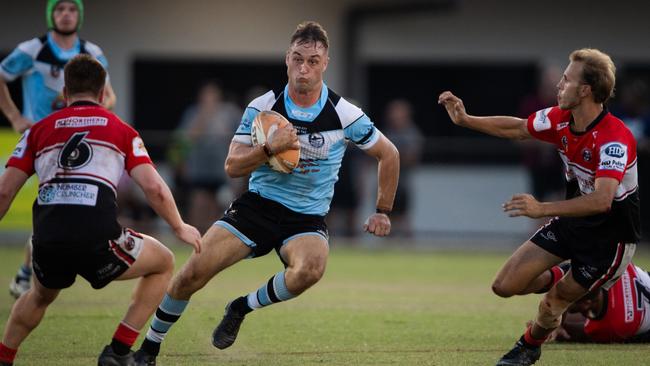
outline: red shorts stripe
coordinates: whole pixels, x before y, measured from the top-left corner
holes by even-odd
[[[127,253],[118,245],[113,241],[109,241],[110,248],[114,253],[117,256],[123,261],[129,265],[130,266],[135,262],[135,258],[134,258]]]
[[[601,287],[607,282],[612,279],[618,270],[621,266],[623,259],[626,246],[624,243],[617,243],[617,249],[616,254],[612,264],[604,275],[600,278],[591,286],[589,290],[592,291]]]

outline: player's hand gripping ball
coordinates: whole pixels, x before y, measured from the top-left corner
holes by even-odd
[[[261,145],[265,143],[269,146],[273,140],[274,135],[277,130],[291,124],[280,114],[274,111],[261,111],[255,118],[252,125],[251,132],[252,142],[254,146]],[[272,169],[284,173],[291,173],[297,167],[300,157],[300,148],[296,149],[290,149],[275,153],[269,158],[269,164]]]

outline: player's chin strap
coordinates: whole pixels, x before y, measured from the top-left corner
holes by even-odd
[[[56,27],[52,28],[52,30],[56,33],[63,36],[69,36],[74,34],[78,31],[76,29],[71,31],[67,31],[65,32],[60,30]]]

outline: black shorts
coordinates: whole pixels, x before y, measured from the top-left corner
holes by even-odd
[[[90,283],[93,288],[98,289],[104,287],[127,270],[135,262],[143,247],[144,239],[140,234],[128,229],[123,229],[122,233],[119,238],[99,243],[87,243],[87,245],[67,245],[63,243],[34,243],[32,256],[33,268],[35,274],[41,284],[48,289],[61,289],[69,287],[75,282],[76,276],[80,275]]]
[[[299,236],[308,235],[318,235],[328,241],[328,233],[324,216],[303,214],[296,212],[277,202],[262,197],[256,193],[248,191],[231,203],[222,218],[214,224],[223,227],[235,235],[252,250],[252,257],[264,256],[274,249],[279,253],[280,248],[288,241]]]
[[[589,290],[594,290],[600,287],[607,289],[617,280],[631,261],[636,247],[636,243],[627,243],[615,242],[608,238],[601,238],[594,235],[589,235],[588,231],[577,232],[574,228],[570,228],[564,220],[556,217],[552,219],[532,236],[530,240],[535,244],[554,255],[562,258],[571,260],[571,271],[574,278],[580,285]]]

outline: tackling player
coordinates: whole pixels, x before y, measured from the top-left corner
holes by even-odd
[[[15,131],[22,133],[34,123],[43,119],[54,111],[65,107],[63,96],[63,68],[70,59],[78,54],[89,54],[99,60],[106,69],[107,61],[101,50],[97,45],[79,38],[77,34],[83,22],[84,7],[81,0],[48,0],[46,7],[46,19],[49,30],[45,35],[20,43],[13,52],[0,63],[0,111],[5,114]],[[10,294],[16,298],[29,289],[32,271],[31,264],[30,244],[28,243],[24,262],[10,286]],[[18,110],[9,93],[6,83],[17,79],[22,77],[23,101],[23,114]],[[110,84],[107,78],[103,105],[109,109],[114,106],[116,99]]]
[[[127,313],[115,331],[111,345],[105,347],[97,362],[101,366],[133,365],[133,354],[130,350],[141,328],[154,311],[165,291],[173,270],[173,254],[155,238],[121,227],[117,221],[116,186],[125,169],[143,190],[152,207],[172,228],[178,238],[200,250],[200,233],[182,221],[170,191],[153,166],[141,139],[136,131],[99,104],[103,101],[106,73],[102,65],[89,55],[78,55],[66,65],[64,94],[68,107],[49,116],[25,132],[13,153],[0,180],[0,217],[4,216],[16,194],[31,174],[36,173],[39,179],[39,193],[33,207],[34,228],[33,245],[34,286],[16,301],[13,307],[0,344],[0,365],[11,365],[19,346],[42,319],[47,308],[56,298],[61,290],[73,284],[79,274],[96,289],[102,288],[112,281],[140,278]]]
[[[363,111],[335,93],[323,81],[323,75],[328,65],[328,38],[324,29],[316,22],[304,22],[298,26],[290,41],[285,60],[289,82],[283,89],[270,91],[252,101],[245,111],[240,125],[231,143],[224,168],[230,177],[251,175],[248,191],[234,201],[223,217],[212,226],[202,239],[203,251],[193,255],[174,278],[152,321],[140,351],[147,354],[141,365],[154,365],[160,346],[170,327],[177,321],[189,302],[190,297],[221,271],[245,258],[262,256],[274,250],[287,268],[274,275],[257,290],[239,297],[228,304],[223,319],[213,332],[212,344],[219,349],[227,348],[234,342],[244,317],[252,311],[296,297],[320,280],[325,270],[329,249],[325,219],[348,140],[378,160],[378,180],[377,211],[368,218],[365,230],[377,236],[389,235],[391,211],[399,175],[399,154],[395,147],[374,125]],[[250,134],[252,123],[258,112],[271,109],[281,114],[294,125],[277,129],[271,142],[253,147]],[[272,170],[266,163],[272,155],[300,145],[301,151],[299,166],[289,175]]]
[[[452,121],[456,124],[499,137],[514,139],[536,138],[555,145],[564,163],[567,182],[567,200],[541,203],[529,194],[516,194],[502,206],[510,216],[553,217],[548,223],[516,250],[499,272],[492,286],[494,293],[503,297],[528,293],[541,274],[566,259],[571,259],[571,270],[545,294],[540,303],[536,319],[512,349],[498,361],[497,365],[532,365],[541,356],[541,346],[551,332],[560,325],[562,315],[572,304],[590,291],[611,287],[630,262],[639,239],[640,215],[637,176],[636,141],[623,122],[608,112],[605,105],[613,93],[615,82],[615,66],[609,56],[595,49],[580,49],[571,53],[570,62],[558,84],[558,106],[546,108],[533,114],[527,119],[503,116],[479,117],[468,115],[461,99],[447,91],[439,95],[439,103],[445,107]]]

